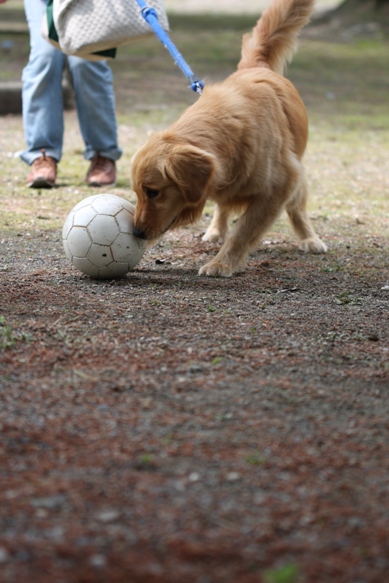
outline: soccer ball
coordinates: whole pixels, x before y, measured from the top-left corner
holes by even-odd
[[[121,197],[111,194],[99,194],[87,198],[78,203],[70,212],[65,221],[62,233],[63,244],[66,255],[74,266],[83,273],[94,278],[115,278],[123,276],[138,264],[146,249],[146,241],[136,238],[133,234],[133,219],[135,208],[131,203]]]

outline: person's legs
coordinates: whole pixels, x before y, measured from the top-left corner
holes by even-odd
[[[115,102],[111,70],[105,61],[92,62],[74,56],[69,58],[69,68],[76,99],[78,117],[81,131],[86,147],[84,153],[85,159],[92,160],[97,154],[114,161],[120,158],[122,151],[118,146],[117,133],[117,126],[115,112]]]
[[[26,15],[30,31],[30,54],[29,61],[23,72],[23,118],[25,134],[28,149],[20,155],[27,164],[32,164],[34,160],[42,156],[42,148],[47,156],[53,158],[57,161],[61,160],[64,127],[63,116],[62,77],[66,59],[65,55],[47,42],[41,35],[41,26],[46,7],[46,0],[24,0]]]

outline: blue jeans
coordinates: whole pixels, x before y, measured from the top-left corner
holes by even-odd
[[[122,152],[117,143],[117,128],[115,112],[115,102],[111,70],[105,61],[92,62],[73,56],[68,57],[54,47],[41,36],[41,26],[46,8],[46,0],[24,0],[25,10],[30,32],[30,52],[29,61],[22,74],[23,88],[23,117],[25,136],[28,148],[20,156],[30,166],[34,160],[41,155],[41,148],[45,149],[47,155],[60,161],[62,154],[64,128],[62,82],[63,71],[67,60],[75,95],[79,125],[85,145],[84,158],[90,161],[97,152],[102,156],[116,161],[121,156]]]

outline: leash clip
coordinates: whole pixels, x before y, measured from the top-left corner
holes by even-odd
[[[200,96],[201,95],[204,88],[204,84],[203,81],[199,80],[195,75],[191,75],[189,79],[190,83],[190,88]]]

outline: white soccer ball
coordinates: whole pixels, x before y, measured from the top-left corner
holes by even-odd
[[[62,235],[64,248],[66,255],[74,266],[83,273],[94,278],[115,278],[123,276],[138,264],[146,249],[146,241],[136,238],[133,234],[133,219],[135,208],[131,203],[121,197],[111,194],[99,194],[84,199],[71,210],[64,223]]]

